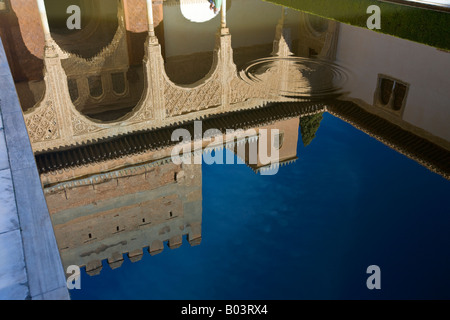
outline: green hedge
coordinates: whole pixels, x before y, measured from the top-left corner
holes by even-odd
[[[366,28],[367,19],[371,15],[366,13],[367,9],[370,5],[376,5],[380,7],[381,11],[381,30],[373,30],[380,32],[443,49],[450,50],[450,14],[448,13],[429,10],[373,0],[264,0],[295,9],[307,12],[344,23]]]

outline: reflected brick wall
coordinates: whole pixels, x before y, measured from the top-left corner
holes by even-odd
[[[123,254],[127,254],[132,262],[139,261],[143,254],[143,248],[147,248],[151,255],[162,252],[165,241],[172,250],[182,245],[182,237],[186,235],[190,245],[197,245],[201,243],[202,199],[202,185],[201,166],[193,165],[176,165],[172,163],[165,163],[132,173],[128,175],[89,185],[67,188],[46,194],[46,199],[52,219],[56,238],[65,268],[70,265],[86,266],[86,272],[91,275],[98,274],[102,267],[102,261],[107,259],[112,269],[120,266],[123,261]]]

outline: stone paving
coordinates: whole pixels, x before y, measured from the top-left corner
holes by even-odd
[[[21,300],[25,299],[38,300],[47,299],[52,300],[69,299],[65,276],[48,211],[24,121],[23,116],[1,40],[0,43],[0,300]]]

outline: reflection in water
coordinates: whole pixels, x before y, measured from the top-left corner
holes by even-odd
[[[383,211],[397,213],[399,202],[409,196],[397,188],[401,182],[413,179],[408,172],[396,172],[397,184],[389,182],[389,162],[383,159],[392,149],[403,155],[401,167],[410,168],[409,158],[431,170],[425,181],[435,181],[435,173],[447,179],[450,175],[450,133],[448,129],[448,76],[444,71],[450,67],[448,53],[281,7],[257,0],[226,0],[227,9],[202,19],[194,9],[200,3],[194,0],[154,2],[149,17],[145,0],[111,1],[115,6],[91,5],[89,13],[100,11],[104,14],[83,21],[87,28],[75,34],[62,33],[56,5],[48,13],[51,32],[38,45],[48,45],[37,62],[23,54],[18,56],[37,70],[44,60],[47,75],[22,71],[16,63],[11,63],[54,228],[64,266],[80,265],[91,275],[100,274],[106,260],[113,270],[127,261],[138,262],[147,251],[152,255],[162,252],[166,244],[172,249],[180,247],[185,236],[191,245],[199,245],[208,227],[203,221],[216,217],[202,209],[224,201],[210,190],[204,190],[206,165],[176,164],[171,161],[174,129],[186,129],[192,136],[193,154],[214,155],[224,149],[249,167],[246,177],[287,166],[298,171],[295,180],[285,176],[280,181],[257,175],[257,182],[227,200],[228,204],[246,202],[247,197],[256,201],[253,192],[263,185],[277,196],[267,195],[273,215],[284,210],[308,226],[324,212],[332,208],[338,210],[337,217],[351,211],[357,218],[347,220],[351,225],[361,223],[361,212],[352,212],[358,203],[379,198],[387,201]],[[280,153],[279,161],[272,163],[250,163],[247,153],[239,158],[238,146],[259,150],[259,133],[261,129],[280,130],[272,142]],[[347,189],[333,188],[337,195],[330,203],[314,197],[322,192],[323,181],[341,177],[340,169],[345,173]],[[194,127],[194,120],[202,120],[203,130],[219,129],[217,136],[225,137],[224,145],[194,144],[200,138]],[[389,147],[382,149],[355,134],[353,150],[337,138],[348,130],[343,121]],[[318,234],[299,248],[286,247],[281,250],[300,252],[293,262],[306,261],[311,251],[322,252]],[[362,153],[379,160],[379,178],[361,169],[357,162]],[[243,139],[225,139],[226,129],[255,129],[256,135]],[[310,168],[299,165],[299,146],[321,156],[309,162]],[[17,47],[31,46],[25,32],[21,43],[5,43],[10,61]],[[318,214],[314,219],[300,214],[303,203],[286,204],[290,198],[301,199],[308,210]],[[363,183],[367,176],[387,184],[374,190]],[[313,143],[321,131],[328,133],[328,144]],[[439,195],[429,200],[444,203],[439,196],[441,183],[429,187]],[[215,183],[228,186],[233,179],[227,174]],[[393,185],[398,189],[395,195],[377,194]],[[239,227],[241,215],[236,214],[229,226]],[[318,174],[304,186],[300,180],[313,173]],[[309,206],[309,194],[323,205]],[[15,13],[8,19],[17,25],[21,23]],[[238,270],[246,266],[227,257]],[[349,202],[335,207],[339,197]],[[288,235],[292,231],[288,223],[282,226]],[[278,240],[268,236],[269,248]],[[217,247],[211,260],[221,255]],[[336,163],[324,161],[329,158],[336,158]],[[114,23],[104,23],[113,17]]]
[[[67,59],[62,61],[62,66],[67,77],[69,94],[73,104],[79,112],[93,119],[105,121],[113,121],[119,119],[129,113],[140,100],[144,87],[144,75],[142,71],[142,63],[136,63],[133,58],[140,55],[140,46],[135,45],[133,40],[128,35],[129,31],[124,16],[124,9],[117,1],[110,0],[92,5],[91,12],[97,21],[87,23],[85,27],[75,34],[77,38],[64,36],[60,37],[53,31],[53,37],[58,44],[68,55]],[[93,25],[94,31],[88,30]],[[95,42],[96,46],[90,44]]]
[[[180,9],[183,16],[187,19],[192,22],[201,23],[208,21],[214,18],[219,13],[221,5],[217,4],[217,7],[213,0],[209,1],[197,1],[195,2],[187,0],[180,0]],[[212,10],[213,3],[216,8]]]
[[[284,73],[285,77],[280,77],[280,83],[279,87],[275,89],[277,94],[282,96],[309,99],[326,99],[335,96],[340,96],[344,94],[343,89],[348,75],[346,70],[340,66],[327,60],[313,59],[294,57],[275,57],[261,59],[254,61],[240,73],[240,77],[249,84],[267,81],[273,73]]]
[[[171,249],[178,248],[182,243],[182,239],[185,234],[190,245],[199,245],[201,240],[202,202],[202,166],[194,164],[173,164],[170,156],[171,148],[165,148],[159,152],[168,156],[162,159],[146,163],[138,163],[123,169],[92,175],[87,178],[55,183],[45,188],[47,202],[54,227],[64,266],[76,265],[86,267],[86,272],[92,276],[101,272],[103,260],[107,260],[111,268],[115,269],[123,263],[125,252],[131,261],[136,262],[142,258],[144,247],[152,255],[162,252],[166,241]],[[294,116],[273,123],[266,113],[264,118],[253,117],[261,122],[260,126],[254,127],[256,136],[243,137],[235,141],[235,137],[227,138],[225,134],[222,140],[224,144],[209,144],[207,148],[194,149],[193,153],[205,153],[205,158],[225,147],[241,156],[241,160],[245,163],[256,173],[269,170],[274,166],[283,166],[297,160],[297,147],[299,118]],[[267,165],[260,160],[259,130],[268,130],[268,135],[272,136],[271,130],[276,129],[278,134],[274,137],[279,157],[276,163]],[[256,163],[250,163],[249,156],[251,148],[257,150],[258,156]],[[244,142],[246,151],[243,156],[237,149]],[[231,127],[233,123],[229,122],[227,128]]]
[[[134,262],[142,258],[144,247],[152,255],[159,253],[164,249],[163,243],[168,242],[170,249],[178,248],[182,243],[182,237],[187,234],[190,245],[198,245],[201,240],[201,225],[202,185],[201,166],[192,165],[178,166],[164,161],[143,165],[131,169],[132,174],[127,174],[123,171],[115,172],[116,176],[108,179],[103,174],[91,178],[92,183],[83,180],[79,186],[47,193],[47,200],[64,266],[77,265],[86,267],[86,272],[91,275],[100,273],[102,266],[101,260],[107,260],[112,269],[120,267],[124,260],[123,254],[127,253],[129,259]]]
[[[98,55],[101,50],[108,46],[113,39],[119,26],[119,22],[117,18],[120,10],[120,7],[116,1],[108,0],[104,0],[100,2],[95,1],[69,0],[45,0],[46,10],[50,28],[54,39],[63,50],[70,53],[75,54],[86,59],[91,59]],[[72,5],[77,5],[82,13],[80,23],[81,29],[68,29],[67,24],[67,8]]]

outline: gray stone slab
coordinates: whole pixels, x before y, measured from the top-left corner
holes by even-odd
[[[0,38],[0,87],[1,91],[0,100],[0,111],[2,115],[9,112],[13,112],[17,110],[21,110],[20,104],[17,98],[17,94],[13,79],[10,70],[6,55],[4,50],[3,45]],[[16,108],[18,104],[19,109]]]
[[[7,77],[9,77],[10,73],[9,66],[7,60],[6,55],[4,51],[3,46],[0,39],[0,79]],[[2,99],[0,96],[0,128],[3,128],[3,123],[1,115],[1,109]]]
[[[14,192],[12,179],[10,169],[0,170],[0,234],[3,233],[19,229],[19,224]]]
[[[29,300],[28,289],[28,287],[25,282],[25,284],[13,284],[7,287],[0,288],[0,300]]]
[[[15,189],[21,191],[16,193],[16,201],[19,215],[25,254],[25,259],[27,266],[30,290],[31,296],[37,296],[67,285],[61,260],[49,214],[36,168],[27,168],[16,171],[12,170]]]
[[[9,162],[8,151],[6,146],[6,142],[3,129],[0,129],[0,170],[6,169],[9,168]]]
[[[67,300],[68,298],[68,291],[66,285],[65,287],[59,288],[50,292],[45,293],[31,298],[33,299],[31,300]]]
[[[7,75],[11,74],[10,73],[10,70],[6,55],[2,44],[0,44],[0,76]]]
[[[3,120],[5,136],[9,155],[9,160],[14,169],[18,170],[24,168],[36,167],[35,159],[32,150],[28,135],[23,118],[22,111],[14,112],[3,114]]]
[[[11,173],[20,229],[1,234],[0,245],[0,265],[4,269],[0,269],[0,292],[2,296],[11,299],[24,299],[30,297],[40,297],[44,299],[70,299],[66,284],[65,276],[53,229],[44,196],[34,157],[14,83],[7,63],[5,53],[0,38],[0,111],[6,143]],[[7,223],[14,227],[14,220],[8,220],[5,214]],[[27,290],[27,296],[23,295],[25,286]],[[14,234],[15,238],[11,238],[10,234]],[[9,278],[9,274],[17,275]],[[18,260],[22,261],[20,266]],[[17,276],[18,272],[22,277]],[[26,279],[22,279],[24,274]]]
[[[29,294],[27,283],[27,276],[23,252],[20,230],[18,230],[0,234],[0,300],[22,300],[27,298]]]
[[[16,169],[25,168],[35,166],[35,162],[28,134],[24,120],[22,111],[13,80],[8,67],[5,73],[5,66],[0,64],[1,71],[0,74],[0,110],[3,120],[3,129],[5,133],[6,143],[9,155],[10,163],[14,163]],[[4,55],[3,46],[0,42],[0,57]]]
[[[3,116],[8,113],[15,112],[18,110],[21,111],[20,101],[16,99],[17,94],[14,82],[11,75],[0,75],[0,86],[2,93],[0,98],[0,102],[1,112]]]

